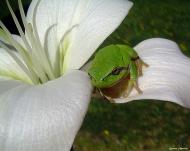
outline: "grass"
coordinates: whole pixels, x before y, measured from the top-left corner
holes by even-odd
[[[166,102],[142,100],[140,101],[135,101],[124,104],[111,104],[103,100],[97,100],[93,99],[91,103],[82,127],[75,140],[75,145],[76,151],[168,151],[170,147],[186,147],[190,149],[190,110],[184,108],[172,103]],[[134,6],[127,17],[120,26],[102,45],[103,46],[113,43],[124,43],[133,46],[146,39],[156,37],[168,38],[177,42],[185,55],[190,56],[190,14],[189,16],[190,8],[190,0],[133,0]],[[0,12],[1,16],[6,22],[7,11],[4,11],[4,3],[0,7]],[[29,1],[27,0],[25,4]]]
[[[181,146],[190,147],[190,124],[189,120],[190,111],[179,106],[171,103],[144,100],[131,102],[130,103],[117,105],[118,104],[111,104],[102,100],[93,100],[91,104],[83,125],[76,139],[75,143],[77,151],[142,151],[146,150],[155,151],[166,151],[170,147],[177,146]]]

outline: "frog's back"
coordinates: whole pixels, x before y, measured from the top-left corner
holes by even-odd
[[[92,75],[96,75],[96,79],[97,78],[99,77],[100,79],[105,76],[109,74],[113,69],[114,68],[118,66],[122,60],[122,55],[119,49],[116,45],[110,45],[100,50],[96,55],[94,59],[90,70],[89,71],[90,74]]]
[[[136,52],[132,47],[125,45],[117,45],[117,48],[118,46],[123,56],[129,58],[133,59],[138,58],[138,54]]]
[[[96,55],[94,60],[94,64],[98,64],[99,66],[99,64],[104,65],[109,64],[109,65],[117,67],[121,65],[122,63],[123,65],[123,59],[124,51],[119,49],[121,48],[116,45],[111,45],[109,46],[108,46],[100,50]]]

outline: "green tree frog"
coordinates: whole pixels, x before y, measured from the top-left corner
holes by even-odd
[[[142,93],[142,92],[138,86],[138,77],[142,75],[142,65],[146,65],[139,57],[137,53],[136,53],[134,49],[126,45],[121,45],[117,44],[119,45],[111,45],[103,48],[97,52],[93,60],[90,68],[88,72],[89,75],[91,79],[93,86],[99,89],[101,93],[102,94],[108,98],[108,95],[112,98],[117,97],[123,94],[125,95],[123,96],[128,96],[131,91],[133,87],[139,92],[137,93]],[[110,94],[106,94],[107,92]]]

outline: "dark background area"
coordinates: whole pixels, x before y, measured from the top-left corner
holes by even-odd
[[[147,100],[135,101],[123,104],[111,104],[103,100],[93,99],[90,106],[83,125],[75,141],[75,147],[76,151],[165,151],[169,150],[169,147],[186,147],[190,149],[190,110],[182,107],[173,103]],[[129,14],[118,29],[103,43],[103,46],[113,43],[124,43],[133,46],[146,39],[156,37],[168,38],[178,43],[183,53],[190,57],[190,0],[133,0],[134,5]],[[12,33],[16,33],[16,30],[4,1],[0,0],[0,18],[9,28]],[[17,10],[17,0],[10,0],[10,2],[13,6],[15,11]],[[30,0],[25,0],[24,3],[26,10]]]

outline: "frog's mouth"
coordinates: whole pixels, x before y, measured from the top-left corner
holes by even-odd
[[[95,87],[98,86],[96,84],[98,80],[94,77],[88,73],[89,76],[91,80],[92,85]]]

